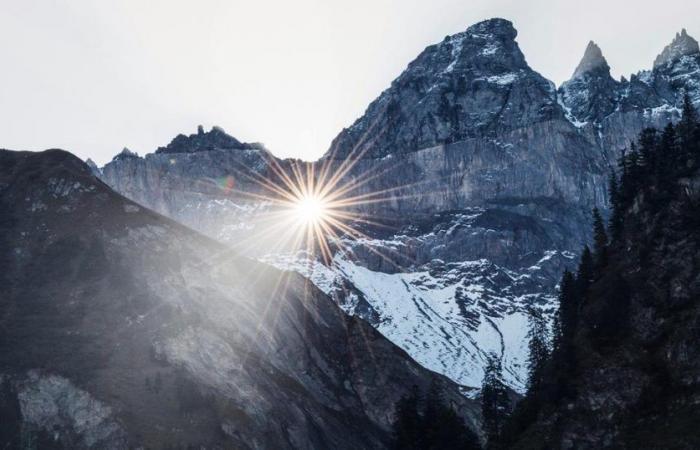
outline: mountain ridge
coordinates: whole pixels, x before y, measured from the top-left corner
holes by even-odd
[[[534,307],[550,314],[556,310],[557,267],[566,267],[589,239],[590,211],[595,205],[605,213],[609,205],[606,180],[623,150],[646,126],[661,126],[678,119],[683,93],[700,84],[693,57],[685,57],[670,66],[632,76],[628,82],[613,80],[605,63],[558,88],[530,67],[515,41],[518,32],[508,20],[496,19],[482,22],[424,49],[351,126],[340,132],[327,153],[315,164],[326,165],[331,173],[347,169],[342,181],[363,180],[349,195],[362,196],[384,191],[381,201],[352,206],[353,214],[392,226],[365,230],[368,239],[344,243],[352,251],[336,254],[329,268],[308,261],[308,255],[252,250],[250,256],[310,276],[348,312],[369,320],[425,365],[474,387],[492,350],[509,362],[503,366],[512,388],[522,391],[526,368],[516,343],[523,329],[502,330],[500,324],[513,322]],[[206,152],[157,155],[108,163],[101,177],[119,192],[217,239],[233,243],[243,243],[257,231],[269,205],[239,192],[263,193],[245,174],[266,177],[267,161],[258,154],[214,149]],[[409,298],[402,304],[415,330],[402,328],[393,307],[368,288],[367,280],[406,283]],[[432,306],[439,319],[467,333],[457,346],[415,308],[411,294],[418,304]],[[436,348],[449,349],[436,358],[423,343],[417,330],[429,331]],[[443,286],[442,294],[436,296],[428,286]],[[288,161],[274,159],[284,169]],[[217,183],[230,176],[231,184]],[[309,273],[308,266],[317,267],[317,273]],[[453,367],[470,367],[464,372]]]

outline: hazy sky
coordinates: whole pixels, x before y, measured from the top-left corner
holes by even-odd
[[[610,0],[364,0],[340,1],[326,0],[268,1],[264,0],[130,1],[82,0],[68,1],[0,0],[0,148],[39,150],[58,146],[103,164],[125,145],[141,155],[169,142],[177,133],[194,133],[197,125],[219,125],[239,140],[263,142],[275,155],[316,159],[341,129],[351,124],[423,48],[484,19],[498,16],[512,20],[519,31],[518,41],[531,67],[558,84],[571,75],[589,39],[598,42],[617,77],[651,66],[654,58],[682,27],[700,39],[700,0],[632,1]]]

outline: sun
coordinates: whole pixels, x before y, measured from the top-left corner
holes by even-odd
[[[331,212],[329,202],[319,195],[315,194],[306,194],[308,195],[303,195],[296,199],[293,206],[293,211],[299,221],[304,225],[315,226],[327,222]]]

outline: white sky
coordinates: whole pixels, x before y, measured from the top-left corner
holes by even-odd
[[[617,78],[651,66],[654,58],[682,27],[700,39],[700,1],[546,0],[278,0],[116,1],[0,0],[0,148],[39,150],[58,146],[103,164],[125,145],[141,155],[169,142],[177,133],[194,133],[197,125],[218,125],[242,141],[261,141],[276,155],[314,159],[320,156],[341,129],[351,124],[423,48],[484,19],[499,16],[513,21],[519,32],[518,41],[531,67],[558,84],[570,76],[591,38],[600,45]]]

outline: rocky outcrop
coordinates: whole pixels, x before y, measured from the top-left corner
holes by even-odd
[[[380,448],[388,446],[395,402],[415,385],[425,390],[433,383],[443,391],[446,399],[473,428],[478,428],[478,408],[449,379],[425,370],[361,319],[348,316],[312,284],[294,273],[284,273],[232,253],[229,249],[115,193],[91,174],[89,167],[60,149],[37,153],[0,151],[0,306],[0,408],[3,418],[0,434],[6,447],[49,442],[60,448],[156,448],[178,446],[217,448]]]
[[[87,392],[78,388],[66,378],[30,370],[28,374],[0,377],[0,391],[4,394],[0,398],[0,407],[6,427],[0,437],[0,441],[7,447],[68,448],[127,448],[127,436],[110,408],[94,398]]]

